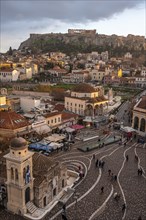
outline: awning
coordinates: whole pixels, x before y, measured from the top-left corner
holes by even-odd
[[[50,136],[45,138],[45,140],[52,142],[57,142],[62,140],[66,138],[65,135],[53,134]]]
[[[75,131],[75,129],[68,127],[64,129],[67,131],[65,132],[71,133]]]
[[[34,127],[33,130],[37,132],[39,134],[45,134],[50,132],[51,130],[49,126],[47,125],[41,125],[43,126]]]
[[[84,127],[84,126],[76,124],[77,125],[73,125],[70,127],[76,130],[83,129]]]
[[[51,142],[48,146],[53,148],[54,150],[61,147],[62,145],[58,143],[54,142]]]
[[[128,127],[123,127],[119,130],[121,130],[128,133],[131,132],[135,132],[136,130],[131,127],[130,127],[126,126]]]
[[[27,113],[23,115],[23,116],[27,118],[32,119],[35,117],[35,114],[31,114]]]

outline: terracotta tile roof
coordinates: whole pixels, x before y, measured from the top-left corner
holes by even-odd
[[[12,72],[14,70],[12,69],[0,69],[0,72],[3,72],[1,73],[6,72]]]
[[[46,178],[44,175],[34,175],[36,174],[33,175],[34,179],[34,187],[39,187],[40,185]]]
[[[54,110],[56,110],[60,112],[61,112],[65,109],[64,104],[58,104],[60,103],[56,104]]]
[[[81,83],[83,84],[79,84],[73,88],[74,93],[75,92],[84,93],[91,93],[96,92],[95,88],[90,85],[86,83]]]
[[[140,102],[137,107],[139,108],[146,109],[146,96],[143,96],[141,101]]]
[[[26,118],[21,115],[16,113],[17,112],[7,111],[5,112],[1,111],[0,114],[0,128],[7,129],[12,129],[12,130],[23,127],[30,125]]]
[[[62,119],[63,121],[68,120],[72,118],[77,118],[79,116],[77,114],[66,112],[62,112]]]
[[[43,155],[39,153],[34,153],[33,158],[33,172],[39,174],[43,174],[43,173],[45,174],[49,169],[50,171],[50,169],[55,163],[49,158],[44,155]]]
[[[62,114],[59,112],[52,112],[44,115],[42,115],[46,118],[53,117],[54,116]]]

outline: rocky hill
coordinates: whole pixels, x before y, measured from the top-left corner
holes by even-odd
[[[122,36],[112,35],[111,36],[102,34],[98,34],[94,32],[85,33],[80,32],[78,33],[68,33],[64,34],[60,33],[56,34],[57,33],[41,34],[30,34],[30,36],[26,41],[22,42],[19,48],[19,49],[23,49],[27,47],[31,49],[33,53],[45,52],[58,51],[64,52],[68,54],[73,53],[83,52],[84,53],[94,51],[102,52],[107,50],[111,52],[111,55],[122,55],[127,52],[131,52],[136,56],[137,56],[146,50],[146,40],[144,36],[137,36],[129,34],[127,37]]]

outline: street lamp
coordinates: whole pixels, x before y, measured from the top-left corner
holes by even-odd
[[[63,204],[62,211],[62,220],[67,220],[66,213],[66,204]]]
[[[80,194],[79,193],[75,191],[73,199],[74,197],[75,201],[75,219],[73,220],[77,220],[77,205],[78,199]]]

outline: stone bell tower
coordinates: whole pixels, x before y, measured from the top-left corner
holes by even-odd
[[[18,138],[14,138],[11,142],[10,149],[10,153],[9,153],[4,156],[6,159],[7,180],[6,184],[7,184],[8,201],[7,205],[7,209],[18,214],[25,214],[27,211],[26,204],[34,199],[33,190],[33,184],[32,165],[32,157],[33,153],[29,151],[28,152],[28,148],[26,140],[20,137]]]

